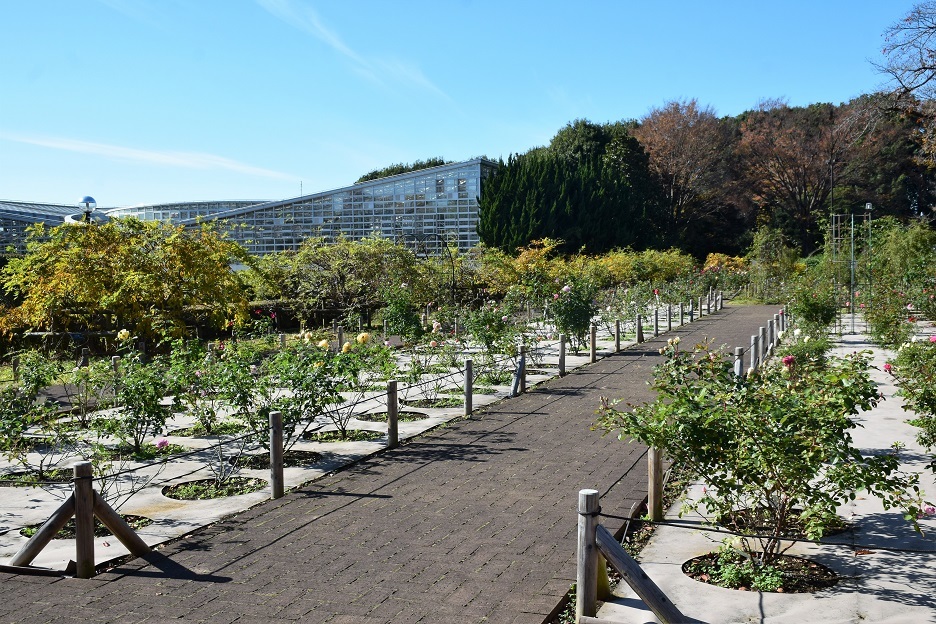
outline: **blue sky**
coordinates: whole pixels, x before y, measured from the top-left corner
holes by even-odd
[[[436,156],[458,161],[481,155],[498,158],[547,143],[559,128],[578,117],[600,122],[639,118],[670,100],[695,98],[721,115],[737,115],[766,98],[785,98],[793,105],[844,101],[879,88],[884,80],[870,62],[881,59],[882,33],[914,6],[911,0],[662,1],[442,0],[427,1],[211,0],[0,0],[4,34],[0,41],[0,199],[74,203],[90,193],[101,207],[209,199],[280,199],[345,186],[374,168]]]

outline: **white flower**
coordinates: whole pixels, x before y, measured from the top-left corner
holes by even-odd
[[[672,339],[674,345],[678,345],[680,341],[680,337],[677,336]]]
[[[801,335],[802,332],[800,328],[796,328],[793,332],[794,337],[798,337],[797,338]]]

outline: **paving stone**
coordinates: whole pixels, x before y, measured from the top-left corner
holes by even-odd
[[[130,622],[177,620],[222,624],[308,621],[361,624],[395,622],[509,622],[537,624],[555,607],[575,577],[576,492],[588,486],[607,493],[601,504],[606,513],[623,516],[646,495],[646,448],[590,430],[602,395],[638,403],[653,398],[646,383],[660,357],[656,350],[674,333],[690,344],[712,337],[716,343],[743,346],[776,311],[772,306],[732,307],[536,387],[521,397],[497,403],[473,415],[288,493],[284,498],[261,504],[161,548],[157,555],[128,563],[91,581],[5,575],[0,584],[0,624],[61,621]],[[624,521],[607,519],[604,523],[614,532]],[[63,604],[80,605],[62,619]]]

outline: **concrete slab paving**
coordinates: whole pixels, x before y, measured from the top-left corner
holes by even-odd
[[[674,526],[658,526],[650,542],[638,558],[642,568],[690,621],[716,624],[750,622],[773,624],[801,623],[863,623],[894,624],[936,622],[936,516],[920,519],[924,534],[915,533],[898,509],[885,510],[880,501],[861,492],[856,499],[840,509],[840,515],[854,526],[847,532],[824,539],[820,544],[802,543],[794,545],[788,554],[808,557],[833,569],[843,578],[836,587],[810,594],[787,594],[726,590],[692,580],[682,573],[681,566],[686,560],[715,550],[726,535],[708,531],[702,518],[678,517],[678,508],[670,509],[665,519]],[[856,417],[861,426],[852,432],[856,445],[870,453],[885,451],[894,441],[906,445],[900,456],[903,470],[921,474],[921,486],[930,502],[936,500],[936,477],[924,468],[929,458],[916,441],[916,429],[909,424],[891,377],[882,370],[891,353],[872,344],[860,324],[855,334],[841,335],[833,351],[839,355],[867,349],[872,354],[873,376],[885,398],[877,407]],[[600,606],[597,616],[608,621],[632,624],[658,621],[625,583],[615,590],[615,599]],[[920,327],[921,331],[932,333],[933,327]]]

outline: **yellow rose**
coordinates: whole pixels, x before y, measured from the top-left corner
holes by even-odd
[[[350,342],[345,342],[343,346],[342,347],[342,353],[347,353],[351,351],[352,346]]]
[[[366,332],[359,333],[356,339],[357,343],[362,344],[366,344],[370,339],[370,334]]]
[[[328,340],[327,339],[323,339],[318,343],[318,347],[325,349],[328,349],[330,345]]]

